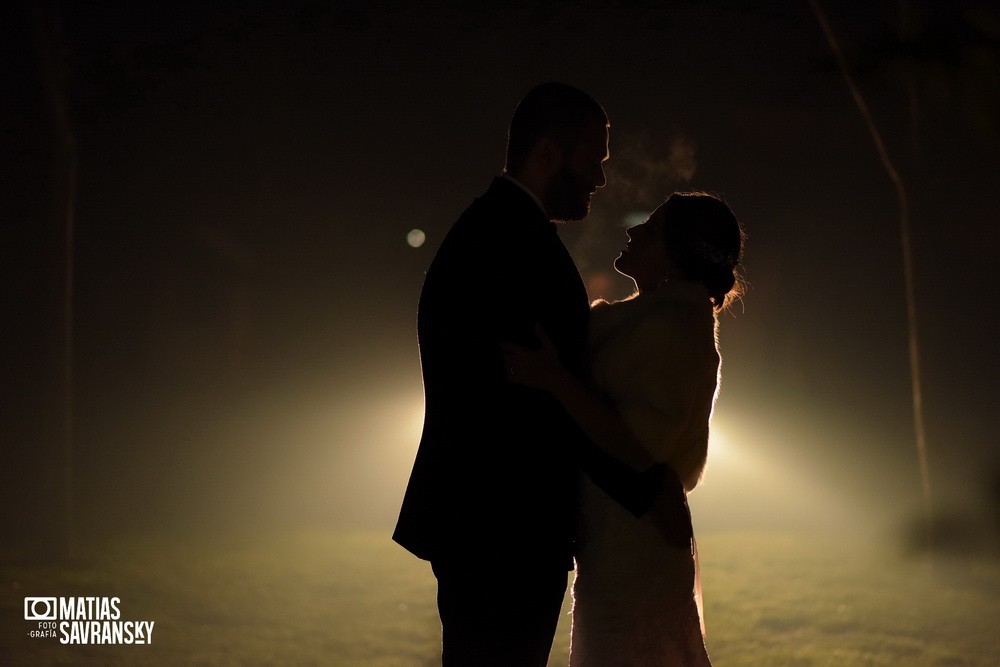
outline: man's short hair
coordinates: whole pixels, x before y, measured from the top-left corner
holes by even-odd
[[[510,122],[506,156],[506,172],[516,171],[522,167],[530,152],[541,138],[550,138],[566,150],[571,149],[581,134],[581,126],[588,122],[602,123],[608,127],[608,117],[602,106],[586,93],[572,86],[556,82],[547,82],[539,85],[530,90],[519,103]]]

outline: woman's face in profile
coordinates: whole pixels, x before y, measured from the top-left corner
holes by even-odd
[[[664,233],[665,215],[664,207],[661,205],[641,224],[629,228],[626,233],[629,240],[624,249],[615,262],[614,266],[618,272],[632,278],[640,291],[655,288],[663,278],[670,273],[672,263],[667,252]]]

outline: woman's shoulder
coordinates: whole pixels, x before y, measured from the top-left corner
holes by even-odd
[[[591,302],[590,333],[591,344],[597,345],[606,344],[609,340],[620,338],[636,325],[636,316],[641,313],[641,307],[636,309],[638,292],[626,298],[615,301],[600,299]]]
[[[597,299],[591,302],[590,306],[591,310],[591,330],[600,329],[606,327],[611,326],[613,322],[620,318],[624,312],[623,305],[629,302],[634,296],[618,301],[609,301],[602,298]]]
[[[591,304],[592,317],[597,322],[636,326],[666,324],[677,326],[686,323],[697,324],[714,323],[714,313],[707,289],[701,283],[690,281],[672,281],[653,291],[641,294],[637,293],[623,300],[610,302],[599,298]]]
[[[715,350],[715,318],[707,292],[702,286],[701,292],[688,286],[665,284],[658,289],[615,302],[599,301],[593,303],[590,330],[590,344],[593,350],[603,350],[605,355],[617,350],[627,353],[632,350],[662,349],[666,346],[671,349],[686,350],[688,354],[697,355],[697,350],[704,349],[707,354]]]

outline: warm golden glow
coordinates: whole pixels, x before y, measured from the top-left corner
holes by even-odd
[[[760,423],[743,415],[733,413],[713,418],[709,444],[708,463],[701,483],[689,497],[697,526],[728,529],[751,526],[816,526],[846,521],[855,509],[845,504],[845,497],[814,469],[806,467],[801,460],[794,461],[780,455],[786,448],[773,445],[792,443],[803,436],[778,423]]]

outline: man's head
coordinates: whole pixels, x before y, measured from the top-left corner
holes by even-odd
[[[551,82],[537,86],[527,93],[514,112],[509,129],[505,171],[534,192],[542,201],[550,218],[554,220],[580,220],[589,213],[591,195],[606,184],[602,163],[608,158],[608,118],[603,108],[589,95],[569,85]]]

